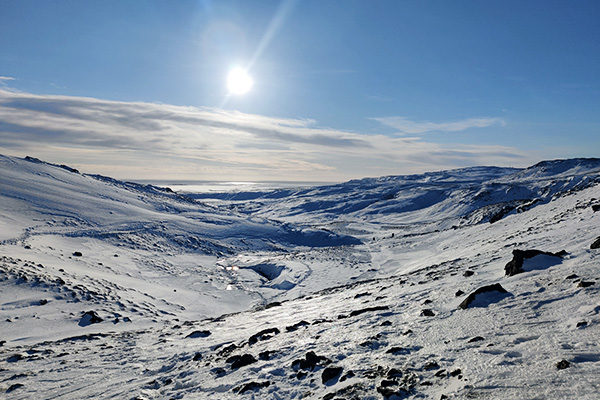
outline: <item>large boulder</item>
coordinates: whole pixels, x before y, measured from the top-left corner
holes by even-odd
[[[487,307],[489,304],[497,302],[507,297],[511,294],[503,288],[500,284],[496,283],[496,284],[484,286],[479,288],[467,296],[463,302],[459,306],[460,309],[465,309],[473,307]]]
[[[537,258],[535,259],[539,262],[534,263],[527,269],[543,269],[560,263],[562,259],[567,253],[563,250],[557,253],[547,252],[536,250],[521,250],[515,249],[512,253],[514,258],[505,265],[505,276],[513,276],[517,274],[525,272],[524,264],[526,260]]]

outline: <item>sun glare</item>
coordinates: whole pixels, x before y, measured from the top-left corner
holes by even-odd
[[[253,83],[252,79],[244,69],[240,68],[237,68],[232,70],[229,74],[227,83],[230,94],[241,95],[247,93],[252,87]]]

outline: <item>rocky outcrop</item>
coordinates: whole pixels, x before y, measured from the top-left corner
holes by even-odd
[[[557,253],[547,252],[542,251],[538,250],[520,250],[516,249],[512,251],[513,259],[506,264],[505,268],[505,276],[513,276],[517,274],[525,272],[523,268],[523,264],[526,259],[529,259],[540,255],[544,255],[553,257],[557,257],[558,259],[562,259],[567,253],[563,250]]]

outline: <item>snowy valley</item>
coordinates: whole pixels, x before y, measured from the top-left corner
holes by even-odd
[[[597,399],[600,392],[600,158],[545,161],[525,169],[477,167],[415,175],[363,179],[330,186],[263,191],[191,194],[92,175],[32,158],[0,157],[0,392],[6,399],[327,399]]]

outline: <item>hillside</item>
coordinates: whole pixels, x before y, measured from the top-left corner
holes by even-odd
[[[445,398],[596,399],[600,390],[600,313],[598,260],[600,256],[600,159],[548,160],[526,169],[480,167],[415,175],[358,180],[331,186],[270,191],[211,194],[211,203],[202,202],[208,195],[186,196],[161,188],[117,181],[34,160],[2,156],[0,160],[0,321],[0,388],[7,398],[244,399],[441,399]]]

